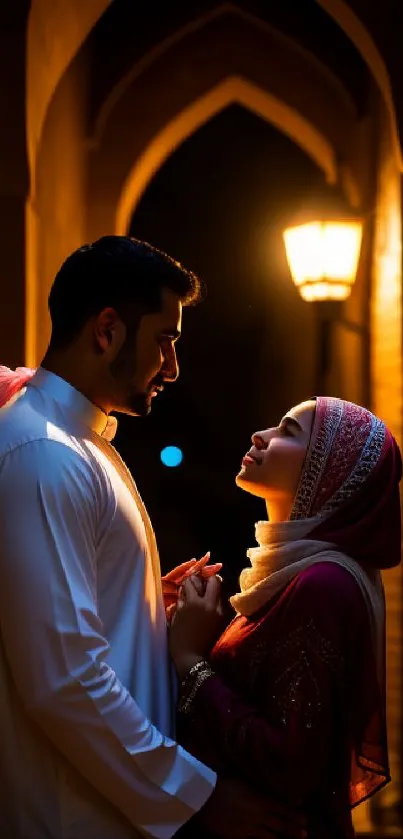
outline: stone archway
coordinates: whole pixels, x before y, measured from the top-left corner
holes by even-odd
[[[60,82],[85,39],[109,4],[110,0],[94,0],[90,3],[83,3],[78,0],[73,0],[67,4],[61,0],[32,0],[27,26],[26,83],[26,137],[28,160],[30,172],[30,187],[26,202],[25,221],[25,363],[33,366],[37,361],[37,325],[39,316],[37,295],[39,280],[38,259],[39,224],[36,203],[36,187],[38,163],[37,157],[48,112]]]
[[[122,229],[147,182],[167,155],[205,120],[232,101],[238,101],[273,123],[299,143],[320,165],[329,181],[334,183],[338,177],[336,160],[342,162],[351,198],[357,204],[362,198],[362,189],[354,170],[356,158],[363,157],[355,108],[349,94],[334,75],[292,40],[271,27],[231,6],[223,6],[214,14],[206,15],[167,41],[131,69],[112,92],[100,110],[91,141],[89,195],[89,231],[92,239],[112,226]],[[127,119],[128,113],[135,114],[135,120]],[[314,88],[318,97],[310,95]]]
[[[371,35],[349,4],[342,0],[315,0],[341,27],[363,57],[378,87],[386,107],[390,122],[392,146],[400,167],[403,170],[403,163],[402,152],[399,140],[396,115],[389,75],[384,61]]]
[[[95,0],[88,8],[74,0],[67,10],[62,0],[51,4],[48,0],[33,0],[29,17],[27,59],[27,140],[30,168],[31,190],[26,209],[26,361],[33,364],[36,359],[38,325],[43,319],[42,303],[38,299],[38,286],[48,282],[46,266],[39,282],[39,265],[43,258],[40,243],[42,222],[39,218],[36,192],[38,151],[41,147],[49,113],[58,97],[61,79],[70,73],[74,56],[96,22],[110,4],[110,0]],[[162,125],[153,131],[142,149],[133,149],[131,165],[124,175],[125,182],[117,184],[119,195],[96,194],[96,201],[102,208],[98,214],[89,207],[87,230],[84,221],[79,235],[89,238],[116,224],[116,216],[121,229],[124,214],[129,212],[129,184],[132,177],[133,200],[137,191],[145,187],[147,167],[151,176],[153,171],[152,158],[161,160],[165,157],[152,141],[151,136],[168,139],[178,128],[178,109],[170,114],[162,114]],[[102,143],[102,134],[114,105],[124,96],[127,85],[153,67],[157,71],[163,54],[173,55],[188,38],[211,23],[237,19],[245,38],[253,26],[267,37],[274,36],[269,26],[262,25],[231,3],[223,3],[205,15],[191,21],[180,31],[156,48],[121,82],[101,110],[95,137],[95,158]],[[382,93],[382,100],[390,116],[391,142],[397,156],[396,122],[388,77],[384,62],[371,37],[359,19],[343,0],[316,0],[345,31],[363,55]],[[267,87],[267,82],[247,73],[228,68],[227,76],[243,77],[269,95],[281,100],[284,106],[298,110],[303,120],[312,121],[314,129],[320,129],[307,111],[309,104],[305,99],[298,108],[284,96]],[[342,152],[331,136],[324,132],[327,141],[343,159],[353,142],[350,132],[352,125],[346,133],[346,142]],[[190,119],[194,118],[193,108],[196,100],[208,92],[199,88],[179,110],[190,109]],[[312,57],[297,46],[297,52],[308,73],[313,71]],[[282,51],[289,54],[290,42],[281,35]],[[351,185],[354,164],[353,160],[345,180],[346,185]],[[58,256],[55,252],[55,264],[66,256],[63,243]],[[65,236],[62,231],[61,239],[75,245],[74,236]],[[87,215],[86,207],[77,207],[80,216]],[[359,199],[352,184],[351,195],[355,202]],[[338,124],[344,126],[348,107]],[[361,154],[356,147],[352,153],[355,158]],[[326,105],[327,95],[319,94]],[[282,113],[282,122],[291,115]],[[145,168],[140,174],[140,160]],[[211,90],[215,85],[211,83],[206,88]],[[322,156],[328,154],[322,146]],[[82,192],[82,202],[88,200]],[[224,96],[229,96],[224,85]],[[90,174],[90,192],[93,187]]]
[[[72,0],[67,4],[61,0],[32,0],[28,23],[27,44],[27,110],[26,114],[28,155],[31,169],[31,190],[35,192],[35,164],[37,151],[50,102],[63,75],[89,33],[108,6],[111,0],[91,0],[91,3],[84,3],[79,0]]]
[[[211,118],[229,105],[235,103],[242,105],[275,126],[286,134],[307,153],[322,170],[328,183],[335,184],[338,178],[335,150],[324,135],[312,124],[293,108],[251,82],[240,77],[234,76],[223,80],[219,84],[197,99],[167,123],[151,141],[144,152],[136,161],[125,182],[116,211],[115,232],[120,235],[126,235],[132,214],[148,184],[157,170],[161,167],[168,156],[188,137]]]

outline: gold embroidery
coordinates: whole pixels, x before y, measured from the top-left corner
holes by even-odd
[[[297,713],[302,715],[306,728],[312,728],[315,718],[321,712],[323,703],[320,686],[317,680],[317,663],[327,668],[335,674],[340,675],[344,667],[344,658],[333,644],[320,633],[311,619],[307,624],[302,625],[291,632],[282,640],[273,646],[266,640],[257,644],[250,658],[250,679],[254,687],[263,671],[262,665],[265,661],[265,674],[268,667],[273,674],[271,698],[273,705],[273,709],[279,713],[279,719],[284,726],[288,725],[291,716]]]

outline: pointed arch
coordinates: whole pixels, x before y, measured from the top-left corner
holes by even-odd
[[[167,158],[190,136],[215,115],[230,105],[236,103],[250,110],[286,134],[306,152],[323,171],[329,184],[335,183],[337,179],[337,169],[334,149],[325,136],[311,123],[296,110],[270,93],[248,80],[239,76],[232,76],[225,79],[193,102],[168,122],[163,127],[151,140],[141,156],[137,159],[124,184],[116,212],[116,233],[121,234],[126,233],[134,210],[151,179]]]

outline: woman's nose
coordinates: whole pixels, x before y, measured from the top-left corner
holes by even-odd
[[[252,436],[251,440],[253,445],[259,450],[263,450],[267,447],[269,439],[266,431],[263,438],[262,432],[255,432]]]

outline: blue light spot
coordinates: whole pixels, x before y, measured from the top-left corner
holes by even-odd
[[[161,451],[160,456],[162,462],[165,466],[170,467],[175,467],[179,466],[183,459],[183,455],[182,450],[175,446],[167,446]]]

